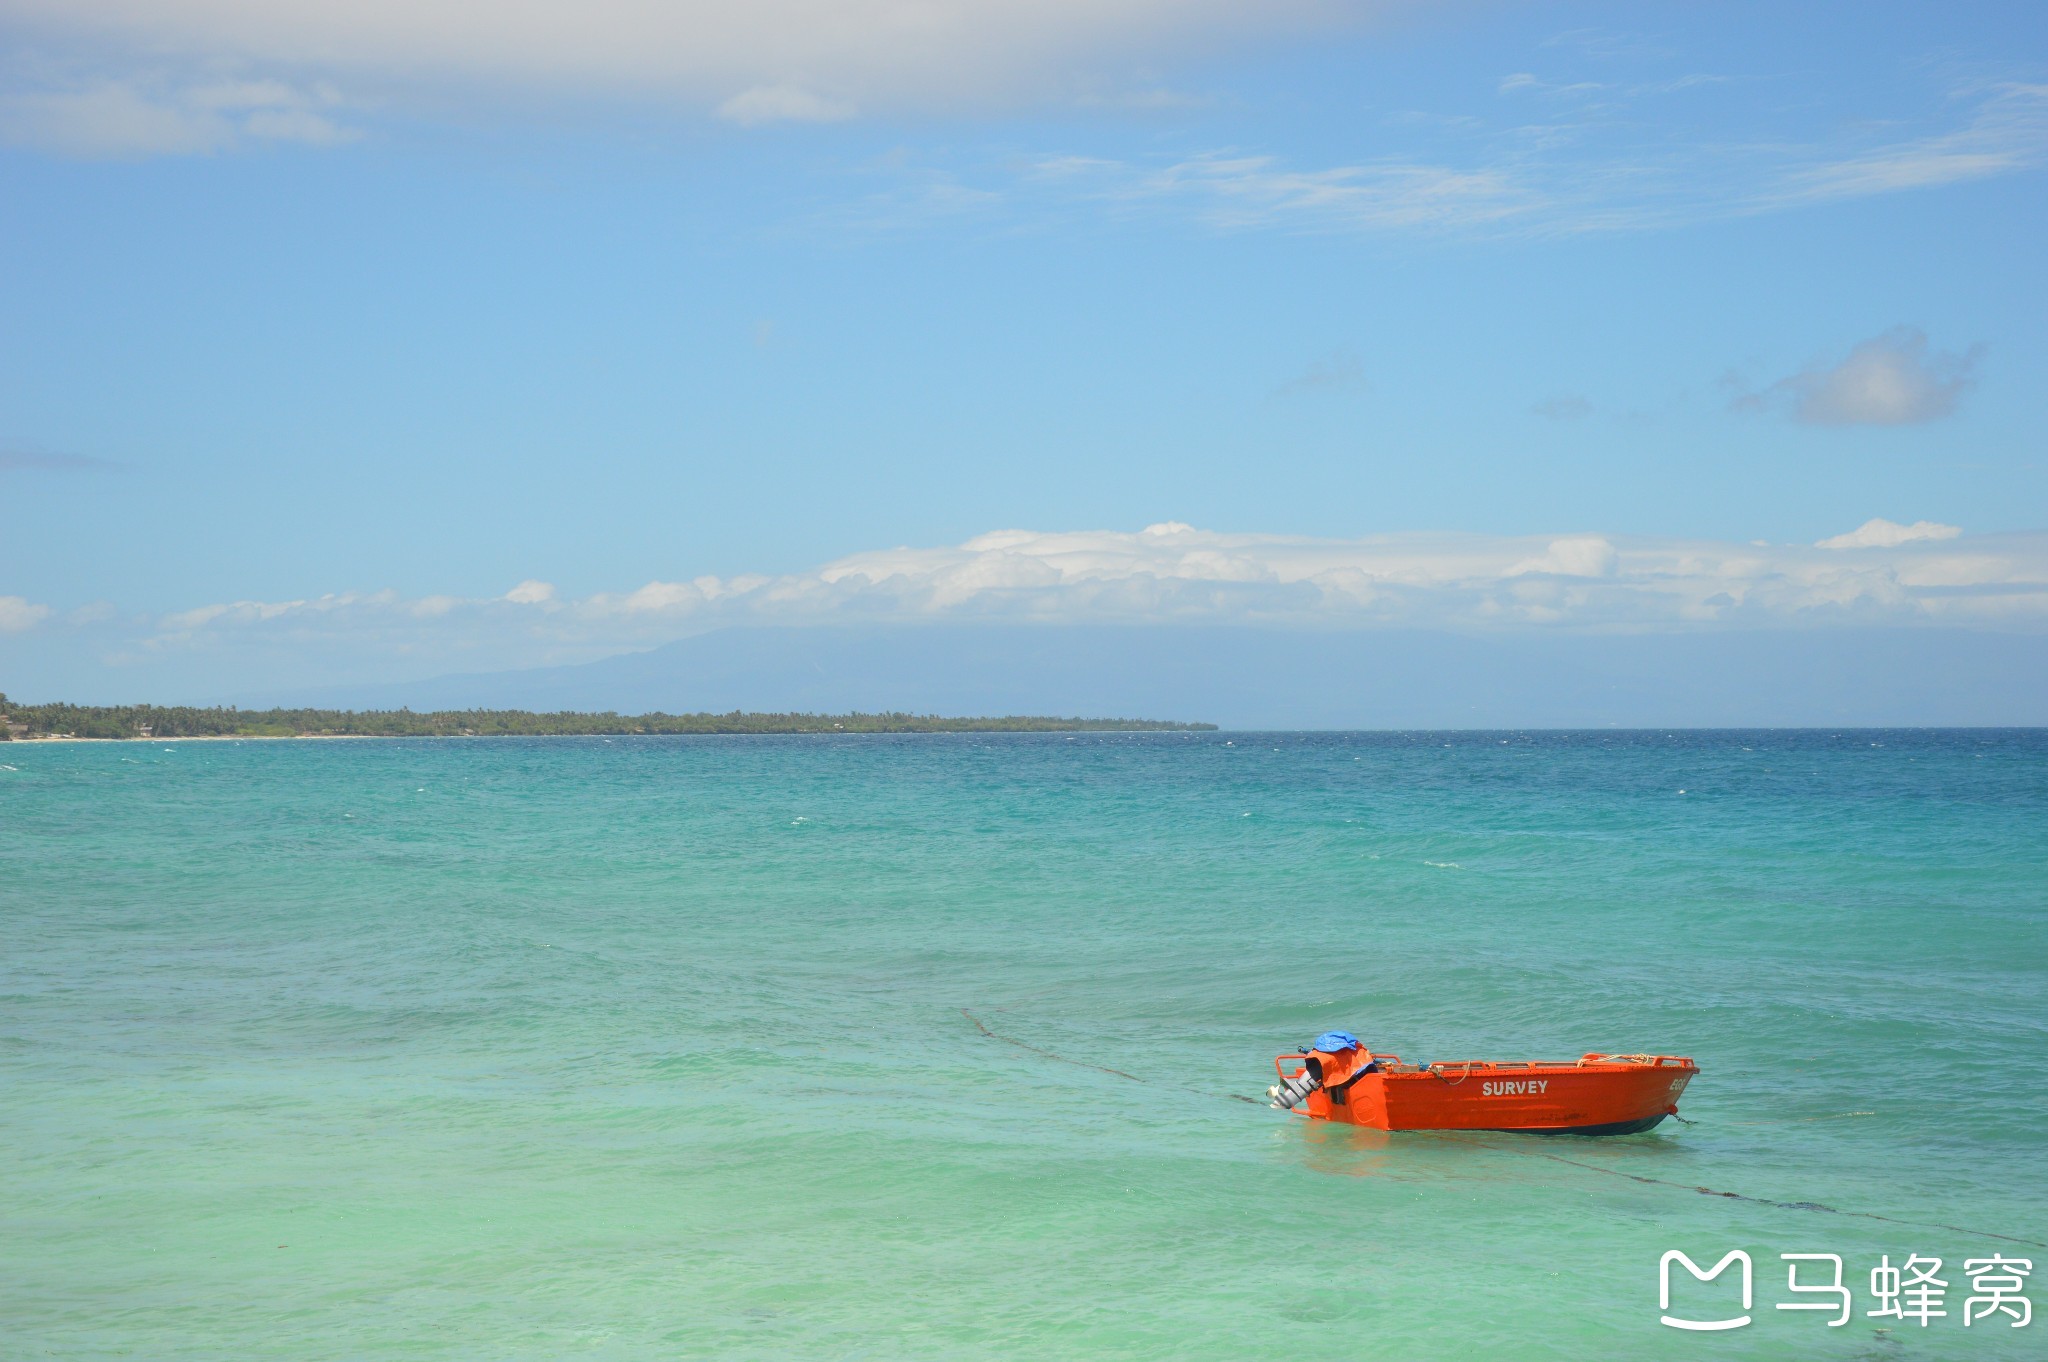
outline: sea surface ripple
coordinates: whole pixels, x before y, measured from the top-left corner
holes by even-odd
[[[1398,1359],[1650,1357],[2037,1358],[2047,1324],[1962,1323],[1963,1260],[2001,1252],[2045,1263],[2048,1216],[2048,734],[2038,731],[1090,735],[10,744],[0,794],[0,1355],[63,1358]],[[1274,1054],[1339,1025],[1409,1059],[1573,1057],[1586,1050],[1684,1052],[1701,1064],[1679,1124],[1619,1140],[1372,1134],[1230,1100],[1264,1091]],[[1755,1323],[1712,1338],[1659,1325],[1658,1257],[1674,1247],[1705,1264],[1738,1247],[1756,1260]],[[1925,1327],[1869,1316],[1868,1269],[1918,1253],[1946,1259],[1950,1314]],[[1855,1318],[1783,1311],[1787,1252],[1842,1254]]]

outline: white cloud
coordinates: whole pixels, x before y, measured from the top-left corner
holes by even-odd
[[[0,633],[20,632],[31,628],[50,615],[50,607],[32,603],[22,596],[0,595]]]
[[[340,145],[357,140],[361,135],[357,130],[341,125],[328,117],[303,108],[289,109],[268,109],[253,111],[242,120],[240,132],[247,137],[259,140],[321,146]]]
[[[1349,24],[1384,7],[1336,0],[1271,0],[1259,6],[1213,0],[534,0],[511,5],[470,0],[6,0],[4,12],[16,27],[43,41],[92,50],[104,63],[133,70],[180,62],[193,69],[257,72],[258,83],[280,72],[316,72],[354,84],[586,93],[678,99],[745,121],[845,117],[855,105],[904,109],[991,106],[1014,100],[1071,95],[1074,79],[1103,67],[1142,67],[1174,54],[1267,35]]]
[[[329,145],[358,138],[366,110],[488,110],[525,97],[654,100],[743,125],[832,122],[861,115],[1010,112],[1023,103],[1094,109],[1179,108],[1204,101],[1161,85],[1181,57],[1361,29],[1395,7],[1394,0],[794,0],[246,0],[0,0],[12,61],[0,77],[0,139],[79,156],[203,153],[267,143]],[[1420,116],[1457,139],[1428,146],[1360,142],[1357,152],[1317,163],[1270,151],[1184,146],[1129,163],[1085,155],[1043,155],[1029,170],[916,167],[892,196],[823,216],[891,228],[979,212],[1173,211],[1228,230],[1580,232],[1645,229],[2013,173],[2048,161],[2048,86],[2014,82],[1956,90],[1940,115],[1807,133],[1794,112],[1763,133],[1731,144],[1723,123],[1670,101],[1738,78],[1704,73],[1646,79],[1602,67],[1596,81],[1517,72],[1498,81],[1504,101]],[[1609,37],[1557,39],[1550,62],[1658,61],[1673,55]]]
[[[176,84],[125,79],[96,79],[0,94],[0,140],[78,157],[119,157],[213,152],[246,141],[290,142],[332,146],[356,139],[361,133],[336,121],[331,112],[339,97],[329,89],[299,90],[275,80]]]
[[[1926,335],[1916,328],[1902,326],[1856,345],[1839,365],[1815,365],[1775,383],[1761,392],[1739,395],[1731,405],[1738,410],[1786,409],[1795,421],[1822,425],[1898,425],[1922,423],[1949,415],[1972,383],[1972,372],[1983,351],[1980,345],[1963,354],[1930,352]]]
[[[717,113],[720,118],[745,126],[779,122],[819,123],[844,121],[855,116],[857,111],[851,103],[825,98],[795,85],[782,84],[751,88],[718,105]]]
[[[564,600],[536,581],[497,598],[401,597],[393,592],[339,593],[308,600],[223,603],[164,616],[143,646],[160,649],[335,643],[465,670],[582,660],[729,625],[944,621],[1262,624],[1302,628],[1420,627],[1479,632],[1530,628],[1594,631],[1858,625],[1967,625],[2048,630],[2048,533],[1969,537],[1947,525],[1877,522],[1814,546],[1580,534],[1529,536],[1402,534],[1339,539],[1211,532],[1170,520],[1135,531],[996,531],[952,547],[898,548],[851,555],[806,572],[648,582],[635,589]]]
[[[1606,577],[1616,572],[1619,557],[1612,543],[1599,536],[1581,536],[1554,540],[1543,554],[1511,566],[1505,575],[1509,577],[1537,574],[1579,577]]]
[[[1832,549],[1890,548],[1915,541],[1955,539],[1963,532],[1958,527],[1925,520],[1906,525],[1880,518],[1872,518],[1855,530],[1818,541],[1817,547]]]
[[[0,98],[0,133],[10,142],[83,157],[193,153],[215,150],[232,139],[232,129],[225,118],[211,110],[151,98],[126,83],[103,81],[82,88],[14,93]]]
[[[268,602],[249,600],[212,604],[166,615],[160,622],[163,630],[169,633],[188,633],[210,626],[225,624],[255,624],[292,616],[296,613],[310,611],[330,611],[354,604],[359,600],[374,599],[381,605],[396,604],[396,594],[386,592],[372,599],[349,593],[325,596],[313,601],[299,600]]]

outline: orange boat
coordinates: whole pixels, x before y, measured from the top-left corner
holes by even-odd
[[[1387,1130],[1476,1130],[1579,1135],[1622,1135],[1649,1130],[1676,1112],[1679,1098],[1698,1069],[1690,1058],[1665,1055],[1587,1053],[1575,1061],[1455,1061],[1416,1065],[1403,1063],[1397,1055],[1375,1055],[1346,1032],[1328,1032],[1301,1053],[1276,1057],[1275,1065],[1282,1082],[1268,1091],[1275,1107],[1304,1110],[1308,1116]]]

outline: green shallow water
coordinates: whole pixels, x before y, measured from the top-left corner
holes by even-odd
[[[2048,1254],[1992,1235],[2048,1242],[2048,734],[1974,733],[1274,735],[408,741],[0,746],[0,1019],[0,1356],[169,1358],[1137,1358],[2038,1357],[2047,1324],[1961,1323],[1965,1257]],[[1590,1049],[1688,1052],[1702,1064],[1678,1125],[1615,1140],[1372,1134],[1227,1100],[1272,1082],[1271,1055],[1335,1025],[1410,1059],[1573,1056]],[[1705,1263],[1739,1247],[1757,1261],[1755,1323],[1718,1336],[1680,1334],[1658,1324],[1658,1256],[1674,1247]],[[1946,1259],[1950,1314],[1925,1328],[1866,1317],[1868,1268],[1913,1252]],[[1857,1303],[1848,1327],[1785,1311],[1783,1252],[1841,1253]],[[1673,1309],[1719,1315],[1728,1295],[1682,1288]],[[1863,1216],[1699,1195],[1696,1186]],[[962,1008],[999,1033],[1074,1063],[981,1036]]]

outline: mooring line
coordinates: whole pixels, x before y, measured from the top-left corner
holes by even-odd
[[[1069,1058],[1011,1037],[994,1032],[965,1007],[959,1009],[962,1015],[972,1022],[984,1036],[995,1039],[1060,1062],[1114,1075],[1142,1083],[1147,1082],[1138,1076],[1118,1069]]]
[[[1704,1195],[1784,1209],[1794,1209],[1866,1219],[1924,1229],[1934,1229],[2048,1249],[2048,1243],[1935,1222],[1920,1222],[1866,1212],[1844,1210],[1818,1202],[1787,1202],[1636,1174],[1575,1160],[1540,1150],[1484,1144],[1485,1149],[1545,1159],[1647,1185],[1668,1187]],[[970,1010],[962,1006],[959,1011],[986,1037],[1065,1064],[1101,1072],[1150,1086],[1166,1086],[1197,1095],[1263,1105],[1255,1099],[1237,1094],[1216,1093],[1169,1084],[1162,1085],[1122,1070],[1071,1058],[990,1029]],[[1436,1132],[1455,1135],[1460,1132]]]
[[[1168,1084],[1162,1085],[1125,1071],[1067,1057],[992,1030],[967,1008],[962,1007],[958,1010],[985,1036],[1060,1062],[1109,1074],[1150,1086],[1166,1086],[1205,1097],[1217,1097],[1262,1106],[1256,1099],[1236,1094],[1216,1093]]]
[[[1739,1121],[1725,1122],[1729,1127],[1752,1127],[1782,1124],[1807,1123],[1829,1120],[1876,1116],[1875,1111],[1851,1111],[1796,1118],[1786,1118],[1775,1120]]]
[[[1641,1183],[1692,1191],[1699,1194],[1785,1209],[1795,1209],[1868,1219],[1918,1228],[1935,1229],[2048,1249],[2048,1243],[1937,1222],[1920,1222],[1866,1212],[1845,1210],[1817,1202],[1789,1202],[1681,1183],[1587,1163],[1538,1150],[1509,1148],[1488,1144],[1485,1148],[1537,1157]]]

